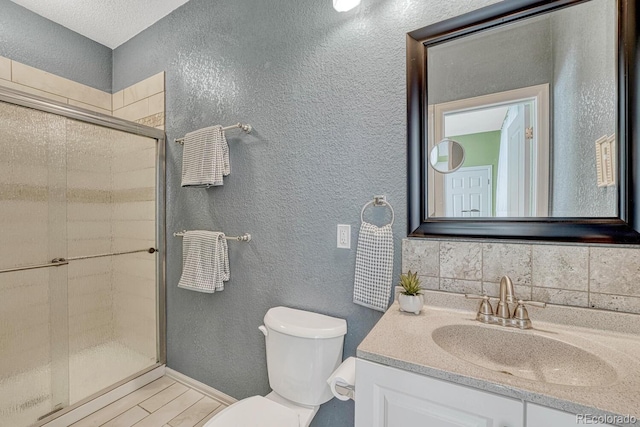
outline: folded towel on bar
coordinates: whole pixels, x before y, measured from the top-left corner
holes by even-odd
[[[383,312],[387,309],[391,293],[393,266],[393,236],[391,224],[380,227],[366,222],[362,222],[359,233],[357,247],[356,257],[353,302]]]
[[[197,230],[184,232],[183,241],[183,271],[177,287],[207,293],[212,293],[224,290],[224,282],[229,280],[230,274],[227,243],[224,233],[218,232]]]
[[[216,125],[185,134],[184,143],[182,170],[182,187],[206,187],[223,185],[223,176],[230,175],[229,148],[222,126]]]

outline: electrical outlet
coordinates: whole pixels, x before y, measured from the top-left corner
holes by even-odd
[[[350,239],[351,241],[351,229],[350,225],[342,224],[337,224],[337,247],[340,248],[351,249]]]

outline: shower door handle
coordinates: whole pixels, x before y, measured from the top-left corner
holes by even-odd
[[[30,265],[18,267],[11,268],[0,270],[0,273],[5,273],[21,271],[35,269],[52,267],[56,267],[66,265],[70,262],[63,258],[54,258],[50,263],[34,265]]]
[[[143,249],[120,252],[74,257],[68,258],[54,258],[50,263],[35,265],[31,265],[16,267],[0,270],[0,273],[4,273],[20,271],[43,268],[63,266],[69,264],[69,261],[83,260],[95,258],[114,256],[138,253],[143,253],[141,252],[152,254],[158,251],[156,248],[147,248]],[[250,241],[250,237],[246,239]]]

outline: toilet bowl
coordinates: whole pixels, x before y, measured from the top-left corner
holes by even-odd
[[[266,396],[253,396],[237,402],[222,411],[206,423],[204,427],[308,427],[321,405],[333,397],[326,380],[342,361],[343,344],[347,329],[345,320],[310,312],[283,307],[276,307],[269,310],[264,317],[264,325],[258,328],[265,334],[268,375],[270,385],[273,391]]]

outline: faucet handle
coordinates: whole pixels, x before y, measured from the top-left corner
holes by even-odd
[[[487,295],[465,294],[465,298],[472,299],[481,299],[483,300],[480,305],[478,309],[478,314],[477,312],[478,317],[484,317],[493,315],[493,308],[490,302],[490,297]]]
[[[540,308],[546,308],[546,303],[534,301],[528,301],[518,300],[517,305],[514,311],[513,316],[514,319],[524,320],[528,320],[529,318],[528,312],[525,306],[525,304],[529,306]]]
[[[527,305],[539,308],[546,308],[547,304],[543,302],[533,301],[527,301],[519,300],[517,301],[518,305]]]

